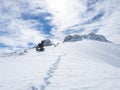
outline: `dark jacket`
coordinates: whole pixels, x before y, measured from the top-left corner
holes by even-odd
[[[45,47],[44,46],[44,41],[40,41],[42,42],[37,45],[41,48]]]

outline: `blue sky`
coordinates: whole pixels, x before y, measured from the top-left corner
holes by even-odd
[[[44,19],[47,17],[51,17],[53,16],[49,13],[42,13],[37,15],[33,15],[29,13],[25,13],[27,12],[21,14],[21,19],[26,20],[33,20],[39,23],[39,24],[34,26],[33,28],[35,28],[37,30],[42,30],[44,34],[46,34],[50,35],[50,33],[51,29],[55,26],[50,25],[50,20]],[[42,24],[42,25],[41,26],[41,24]]]
[[[48,17],[52,17],[52,13],[51,15],[50,13],[45,11],[45,8],[40,8],[44,5],[42,5],[40,0],[38,1],[40,2],[35,1],[37,2],[31,1],[30,3],[26,0],[27,1],[21,0],[15,0],[11,1],[7,0],[2,0],[0,4],[0,40],[0,48],[8,47],[12,47],[27,46],[32,45],[41,41],[43,39],[52,36],[50,32],[53,27],[55,27],[51,24],[51,20],[47,19]],[[41,5],[36,5],[39,3]]]
[[[64,37],[69,34],[84,34],[92,32],[103,34],[107,36],[108,38],[117,40],[119,33],[118,28],[119,30],[119,25],[112,23],[114,19],[118,24],[119,11],[118,8],[119,10],[118,4],[119,0],[114,1],[114,0],[109,1],[109,0],[59,0],[11,0],[13,1],[7,0],[1,0],[0,7],[0,48],[11,47],[27,47],[36,44],[42,40],[46,38],[48,38],[56,40],[63,40]],[[111,35],[112,33],[116,33],[117,37],[113,39]],[[106,29],[111,29],[109,25],[111,25],[112,28],[114,28],[114,32],[113,30],[109,31]],[[117,12],[118,14],[113,15],[115,14],[112,13]],[[107,24],[108,22],[109,24],[108,26]]]

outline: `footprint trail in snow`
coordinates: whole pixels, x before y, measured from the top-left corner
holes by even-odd
[[[49,67],[47,74],[46,72],[46,77],[43,78],[43,83],[40,87],[40,89],[36,88],[35,86],[31,86],[31,90],[46,90],[47,86],[50,85],[51,81],[50,80],[53,76],[53,75],[57,69],[60,63],[62,57],[66,55],[65,53],[64,55],[60,55],[56,61],[55,60],[55,64],[54,62],[50,68]]]

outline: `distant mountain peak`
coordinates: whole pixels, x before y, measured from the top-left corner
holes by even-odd
[[[93,33],[90,33],[86,35],[80,35],[74,34],[76,35],[70,35],[66,36],[63,42],[72,42],[86,40],[84,39],[90,40],[94,40],[104,42],[111,42],[109,41],[105,38],[105,36]]]

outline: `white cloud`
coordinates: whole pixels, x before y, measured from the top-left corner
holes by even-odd
[[[64,30],[71,26],[75,25],[81,22],[82,21],[82,17],[81,17],[84,12],[85,12],[86,8],[86,7],[82,1],[80,0],[45,0],[46,2],[46,9],[55,17],[51,18],[53,19],[52,24],[56,26],[55,31],[54,29],[51,33],[56,36],[59,37],[57,36],[61,37],[62,32],[60,31],[66,31]]]
[[[120,20],[119,15],[120,17],[120,11],[116,11],[115,13],[111,13],[113,14],[109,16],[104,19],[102,23],[103,24],[103,28],[102,26],[101,31],[100,29],[98,33],[105,35],[108,39],[114,42],[120,43]]]
[[[47,0],[46,3],[47,1],[48,8],[53,15],[54,15],[55,20],[56,21],[52,23],[58,24],[57,23],[61,25],[61,27],[65,28],[66,27],[69,25],[72,25],[77,23],[81,20],[78,20],[78,17],[80,19],[81,12],[82,14],[85,10],[85,8],[82,2],[79,1],[81,0],[58,0],[60,1],[52,0]]]
[[[39,31],[33,28],[36,25],[41,24],[36,21],[32,20],[23,20],[19,17],[21,17],[21,13],[27,13],[40,14],[41,12],[39,9],[35,9],[40,5],[37,5],[38,3],[42,5],[40,1],[38,0],[29,2],[31,1],[27,0],[11,0],[13,1],[9,0],[1,0],[0,7],[0,31],[7,32],[5,35],[1,35],[0,38],[0,43],[2,43],[6,45],[15,46],[27,46],[27,43],[31,42],[36,43],[40,42],[42,39],[46,37],[47,36],[43,34],[42,31]],[[42,12],[45,12],[46,12],[43,8]]]
[[[38,31],[31,28],[28,28],[32,26],[33,25],[29,25],[33,23],[32,22],[28,22],[17,20],[15,20],[11,22],[9,26],[10,31],[9,29],[7,32],[9,33],[7,35],[3,36],[0,37],[0,42],[1,42],[7,45],[16,46],[27,46],[27,43],[31,42],[35,43],[40,42],[43,38],[44,40],[45,35],[44,37],[44,34],[43,34]]]

